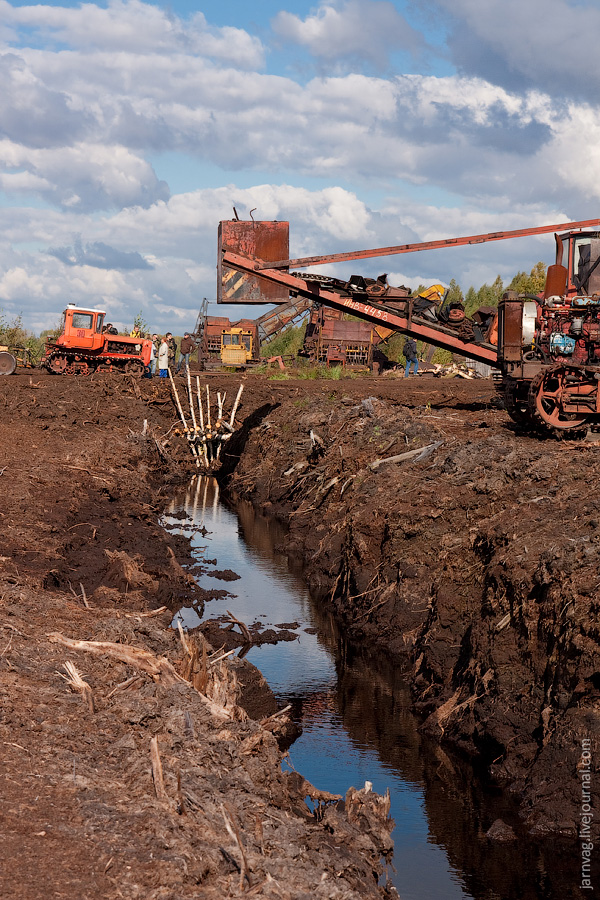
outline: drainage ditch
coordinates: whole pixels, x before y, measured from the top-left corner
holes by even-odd
[[[470,764],[447,754],[440,745],[419,733],[419,720],[412,714],[409,689],[400,672],[362,648],[349,647],[324,605],[310,595],[300,572],[278,548],[285,546],[285,531],[280,524],[257,513],[249,503],[224,503],[215,479],[198,478],[169,504],[164,521],[166,527],[191,538],[194,554],[203,571],[196,577],[200,588],[221,594],[201,608],[184,607],[174,616],[189,630],[210,619],[228,620],[227,610],[246,624],[295,632],[296,639],[251,647],[245,657],[260,669],[282,706],[289,704],[302,733],[289,749],[289,764],[320,789],[344,795],[349,786],[362,787],[368,780],[380,795],[390,789],[395,850],[388,876],[404,900],[522,900],[573,896],[579,878],[572,848],[533,842],[521,833],[516,810],[510,798],[485,785]]]

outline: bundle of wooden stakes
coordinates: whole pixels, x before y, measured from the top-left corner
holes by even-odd
[[[168,371],[174,398],[191,452],[195,460],[197,468],[214,469],[219,465],[222,444],[230,439],[235,430],[235,418],[243,389],[243,383],[240,386],[228,420],[224,413],[226,393],[217,392],[217,412],[211,417],[211,401],[209,385],[205,385],[206,409],[204,409],[203,394],[200,384],[200,379],[196,375],[196,398],[194,395],[189,367],[187,367],[187,387],[190,424],[188,423],[170,367]]]

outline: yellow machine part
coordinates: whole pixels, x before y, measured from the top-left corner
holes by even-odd
[[[227,345],[229,346],[223,346],[221,350],[221,361],[224,366],[245,366],[248,360],[249,354],[244,346]]]
[[[443,285],[439,284],[435,284],[419,292],[418,296],[425,299],[433,301],[441,300],[443,297],[446,290]]]
[[[251,333],[240,328],[235,327],[230,329],[223,329],[221,336],[221,348],[220,355],[222,364],[226,366],[239,367],[244,367],[252,357],[252,337]]]
[[[390,329],[383,326],[375,325],[374,328],[375,332],[379,335],[380,339],[383,341],[387,340],[392,334],[396,333],[396,329]]]

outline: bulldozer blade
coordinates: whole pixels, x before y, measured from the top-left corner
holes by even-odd
[[[17,362],[15,357],[7,351],[0,351],[0,375],[9,375],[13,374],[17,366]]]

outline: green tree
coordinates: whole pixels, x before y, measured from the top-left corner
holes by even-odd
[[[261,357],[268,358],[275,356],[286,356],[291,355],[296,356],[298,352],[302,347],[306,328],[306,322],[298,326],[293,326],[289,327],[272,340],[261,345]]]
[[[465,311],[467,316],[471,316],[479,306],[478,296],[473,286],[470,286],[467,291],[465,297]]]
[[[453,277],[450,281],[446,299],[446,303],[453,303],[457,302],[462,303],[464,302],[464,295],[460,286]]]
[[[545,286],[546,278],[546,264],[540,261],[532,269],[529,275],[524,272],[520,272],[515,275],[508,286],[508,290],[512,290],[521,293],[529,293],[537,295],[542,292]]]
[[[143,312],[144,311],[140,310],[134,319],[133,326],[132,330],[137,330],[143,335],[149,334],[149,327],[143,316]]]

